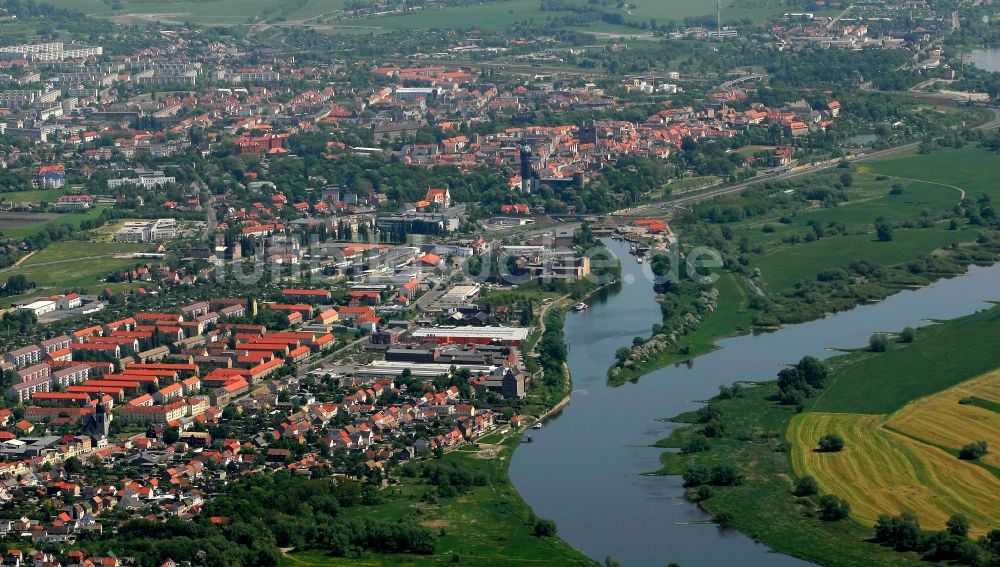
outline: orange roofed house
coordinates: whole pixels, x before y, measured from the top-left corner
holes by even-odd
[[[434,187],[428,189],[425,200],[431,203],[439,204],[446,208],[450,208],[452,203],[449,188],[432,188]]]

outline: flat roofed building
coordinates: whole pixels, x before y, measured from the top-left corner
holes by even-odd
[[[439,343],[480,344],[501,344],[509,346],[519,346],[522,341],[526,339],[530,329],[521,327],[504,327],[500,326],[488,327],[464,327],[445,327],[423,328],[412,331],[411,336],[417,340],[431,341]]]

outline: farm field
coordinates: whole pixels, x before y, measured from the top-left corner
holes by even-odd
[[[830,376],[829,385],[807,409],[811,411],[877,414],[890,414],[902,408],[912,400],[935,394],[961,383],[1000,368],[1000,308],[995,308],[937,325],[919,328],[916,341],[907,345],[896,345],[888,352],[875,355],[865,352],[836,362]]]
[[[968,403],[959,403],[963,399],[974,398],[994,403],[1000,402],[1000,371],[995,371],[934,395],[914,401],[892,415],[887,424],[892,430],[933,445],[957,452],[964,445],[979,441],[986,441],[990,447],[997,448],[980,459],[983,463],[1000,468],[1000,455],[996,451],[1000,446],[1000,412]]]
[[[884,416],[848,414],[806,413],[793,417],[786,436],[792,445],[791,458],[796,475],[816,477],[821,493],[834,493],[850,502],[852,517],[862,525],[872,526],[880,514],[896,515],[910,511],[917,515],[925,529],[942,529],[950,515],[961,513],[969,519],[972,536],[982,535],[1000,524],[1000,480],[985,468],[960,459],[944,450],[887,430]],[[815,451],[819,439],[826,434],[838,434],[845,440],[845,450],[835,453],[822,453]]]

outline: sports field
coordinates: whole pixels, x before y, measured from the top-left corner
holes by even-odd
[[[925,529],[943,529],[946,521],[953,514],[963,514],[969,519],[973,536],[983,535],[1000,524],[1000,480],[985,468],[959,459],[945,450],[915,440],[887,429],[884,416],[847,414],[805,413],[793,417],[786,437],[792,445],[792,464],[797,476],[815,476],[822,494],[831,493],[850,501],[853,518],[864,525],[872,526],[880,514],[897,515],[904,512],[915,513]],[[820,438],[828,434],[838,434],[845,440],[845,449],[838,453],[819,453],[814,450]]]

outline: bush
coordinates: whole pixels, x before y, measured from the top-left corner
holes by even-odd
[[[535,522],[533,529],[533,535],[540,537],[555,537],[557,530],[556,523],[551,520],[538,518]]]
[[[883,219],[876,222],[875,227],[876,234],[878,241],[883,242],[893,241],[893,223]]]
[[[840,452],[844,447],[844,442],[843,438],[835,434],[831,434],[825,436],[819,440],[819,445],[818,450],[825,453],[834,452]]]
[[[713,516],[713,522],[721,526],[728,526],[732,522],[733,518],[732,514],[728,512],[721,512]]]
[[[820,502],[820,517],[826,521],[837,521],[846,518],[850,513],[850,506],[847,501],[835,495],[829,494],[821,497]]]
[[[980,458],[987,454],[988,450],[988,445],[986,441],[979,441],[979,442],[968,444],[962,447],[959,453],[959,458],[963,460],[975,460]]]
[[[711,486],[703,485],[698,487],[694,494],[694,500],[698,502],[705,500],[712,497],[713,493]]]
[[[922,533],[918,519],[910,513],[904,513],[897,517],[893,517],[886,515],[880,515],[874,527],[874,540],[879,544],[892,547],[898,551],[910,551],[918,549],[921,545]]]
[[[803,497],[818,494],[818,484],[814,477],[810,476],[800,477],[796,482],[795,487],[793,492],[795,496]]]
[[[690,488],[703,485],[724,486],[735,486],[741,484],[743,480],[742,474],[734,467],[730,465],[717,465],[710,469],[704,466],[691,466],[682,473],[683,485]]]
[[[695,436],[681,446],[681,452],[685,454],[697,453],[709,450],[710,446],[706,438],[701,436]]]
[[[735,486],[741,484],[743,480],[742,476],[732,465],[719,465],[712,468],[710,472],[710,484],[717,486]]]
[[[869,343],[871,352],[885,352],[888,348],[889,342],[887,338],[884,334],[876,333],[871,336]]]
[[[905,327],[901,332],[899,336],[901,342],[906,343],[911,343],[915,340],[916,336],[916,330],[912,327]]]

